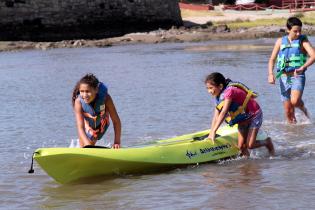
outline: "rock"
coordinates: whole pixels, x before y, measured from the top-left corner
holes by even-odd
[[[123,38],[119,41],[127,42],[134,41],[134,39],[130,37],[121,37]]]
[[[100,41],[95,41],[95,42],[90,44],[90,46],[103,47],[108,47],[112,46],[112,43],[108,41],[104,40]]]
[[[82,46],[81,42],[79,41],[81,40],[77,40],[73,42],[70,42],[70,45],[71,43],[74,47],[81,46]]]
[[[191,28],[199,26],[200,25],[193,22],[188,21],[184,21],[183,24],[184,27],[187,28]]]
[[[208,25],[207,24],[203,24],[199,26],[203,29],[209,28],[208,27]]]
[[[184,27],[183,26],[178,28],[174,27],[168,30],[160,29],[148,32],[135,33],[127,34],[123,36],[96,40],[68,40],[57,42],[1,42],[0,51],[10,50],[12,51],[26,49],[40,49],[45,50],[49,48],[60,48],[87,47],[85,46],[94,47],[105,47],[122,44],[131,43],[154,43],[169,42],[198,41],[221,40],[249,39],[266,37],[271,38],[275,38],[283,36],[286,32],[286,28],[277,25],[263,26],[248,28],[230,29],[225,23],[218,26],[211,26],[211,23],[201,25],[199,24],[192,24],[190,28]],[[306,25],[302,27],[305,34],[311,35],[315,35],[315,27]]]
[[[230,28],[227,28],[229,27],[225,24],[221,24],[223,25],[218,25],[215,30],[216,33],[229,32],[230,32]]]
[[[213,23],[210,21],[208,21],[208,23],[207,21],[205,25],[209,26],[207,27],[213,26]]]

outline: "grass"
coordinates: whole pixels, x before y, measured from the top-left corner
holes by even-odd
[[[302,13],[302,17],[300,17],[302,22],[305,24],[311,25],[315,25],[315,11],[312,11],[308,12]]]
[[[233,29],[242,28],[249,28],[261,26],[269,26],[273,25],[278,26],[285,26],[286,20],[286,18],[277,18],[273,19],[264,19],[250,20],[252,21],[247,20],[243,20],[237,19],[235,21],[223,22],[219,22],[215,24],[223,24],[221,23],[227,24],[229,28]]]
[[[244,28],[248,28],[260,26],[269,26],[273,25],[278,26],[285,26],[287,18],[276,18],[272,19],[258,19],[253,21],[236,19],[235,21],[223,22],[219,22],[216,24],[220,24],[224,23],[228,25],[231,29]],[[303,23],[304,24],[311,25],[315,25],[315,12],[311,11],[313,12],[298,13],[291,15],[300,18]]]

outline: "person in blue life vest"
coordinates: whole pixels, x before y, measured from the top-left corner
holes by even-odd
[[[110,124],[110,119],[112,120],[115,134],[113,148],[116,149],[120,148],[121,140],[120,142],[121,134],[121,122],[112,99],[108,92],[107,87],[101,82],[92,74],[85,74],[77,83],[74,88],[72,96],[72,103],[74,110],[78,133],[80,146],[81,147],[91,146],[90,145],[94,146],[98,140],[102,138]]]
[[[307,118],[309,118],[308,112],[302,99],[302,96],[305,84],[305,72],[309,66],[313,64],[315,60],[315,52],[306,35],[301,34],[302,24],[301,20],[296,17],[290,17],[287,21],[287,29],[288,35],[278,39],[275,44],[268,64],[268,82],[271,84],[275,84],[275,78],[279,79],[281,99],[282,100],[286,118],[288,123],[296,123],[295,108],[299,108],[304,113]],[[272,73],[276,62],[276,74]]]
[[[265,146],[273,157],[275,153],[274,148],[271,138],[269,136],[264,140],[256,141],[257,135],[263,120],[263,113],[255,98],[257,94],[251,90],[245,85],[239,82],[234,82],[229,79],[226,79],[221,73],[215,72],[206,77],[205,84],[208,91],[215,99],[216,105],[211,125],[211,129],[208,138],[214,141],[218,129],[224,120],[231,126],[238,124],[238,147],[241,151],[241,155],[248,157],[250,154],[248,149],[253,149]]]

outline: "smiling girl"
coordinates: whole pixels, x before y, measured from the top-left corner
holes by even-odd
[[[121,123],[114,104],[112,99],[108,92],[107,87],[101,82],[92,74],[87,74],[79,80],[73,90],[72,102],[74,109],[75,117],[77,125],[77,129],[79,137],[80,147],[84,147],[96,144],[96,141],[102,138],[110,124],[110,117],[112,121],[115,135],[113,148],[117,149],[120,148],[121,127]]]
[[[215,140],[215,136],[218,129],[225,119],[227,123],[231,126],[238,124],[238,147],[241,151],[241,155],[249,156],[248,149],[252,149],[264,146],[266,147],[271,155],[274,155],[274,149],[272,141],[269,137],[262,141],[256,141],[257,134],[262,124],[263,118],[263,114],[261,109],[255,98],[258,95],[243,84],[238,82],[233,82],[229,79],[226,79],[221,73],[215,72],[206,77],[205,84],[208,91],[214,98],[215,96],[216,105],[210,131],[208,138]]]

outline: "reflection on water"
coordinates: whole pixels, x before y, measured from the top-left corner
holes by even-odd
[[[100,200],[102,194],[108,194],[114,190],[118,190],[125,187],[126,184],[113,179],[114,180],[101,181],[97,184],[88,184],[58,185],[54,185],[56,186],[50,185],[44,186],[41,190],[41,195],[47,198],[39,205],[46,208],[57,207],[67,205],[71,204],[74,208],[78,208],[82,207],[82,203],[86,203],[93,202],[95,206],[94,202]],[[119,199],[110,200],[113,202],[117,201]],[[56,204],[55,200],[58,200],[58,203]],[[89,205],[83,205],[87,207]]]
[[[314,175],[315,128],[312,121],[307,121],[298,115],[299,124],[295,125],[287,125],[284,121],[284,116],[277,86],[267,85],[267,63],[274,40],[263,39],[219,42],[123,46],[107,48],[63,49],[40,51],[9,52],[0,54],[0,87],[2,102],[0,112],[1,152],[0,199],[1,205],[9,209],[31,208],[90,209],[108,208],[113,209],[149,209],[153,208],[166,209],[247,209],[251,208],[282,209],[305,209],[315,204],[312,194],[315,186]],[[229,78],[241,81],[260,93],[258,100],[264,112],[264,129],[274,140],[277,156],[270,159],[263,148],[253,152],[250,160],[238,159],[216,163],[190,166],[162,173],[139,176],[118,177],[87,184],[58,185],[35,164],[35,175],[26,174],[30,165],[32,151],[39,147],[68,147],[73,139],[77,139],[74,118],[70,101],[72,89],[79,78],[87,72],[94,72],[99,79],[107,84],[122,121],[122,142],[124,147],[202,130],[209,127],[212,114],[213,102],[204,87],[203,80],[211,71],[220,71]],[[312,88],[315,84],[315,73],[313,65],[307,72],[307,83],[304,95],[305,101],[310,113],[315,113],[315,100]],[[101,143],[106,144],[113,140],[113,131],[111,127],[109,132]]]
[[[223,166],[225,172],[223,177],[221,173],[219,174],[212,170],[205,170],[204,175],[207,179],[208,183],[215,186],[215,190],[216,194],[212,199],[216,201],[216,206],[221,206],[222,208],[227,206],[227,202],[240,209],[248,208],[252,198],[249,194],[253,192],[257,192],[257,188],[261,186],[265,186],[268,184],[264,178],[262,172],[261,165],[255,161],[247,160],[240,160],[237,164],[231,163],[235,167],[229,167]],[[255,204],[251,207],[257,207]]]

